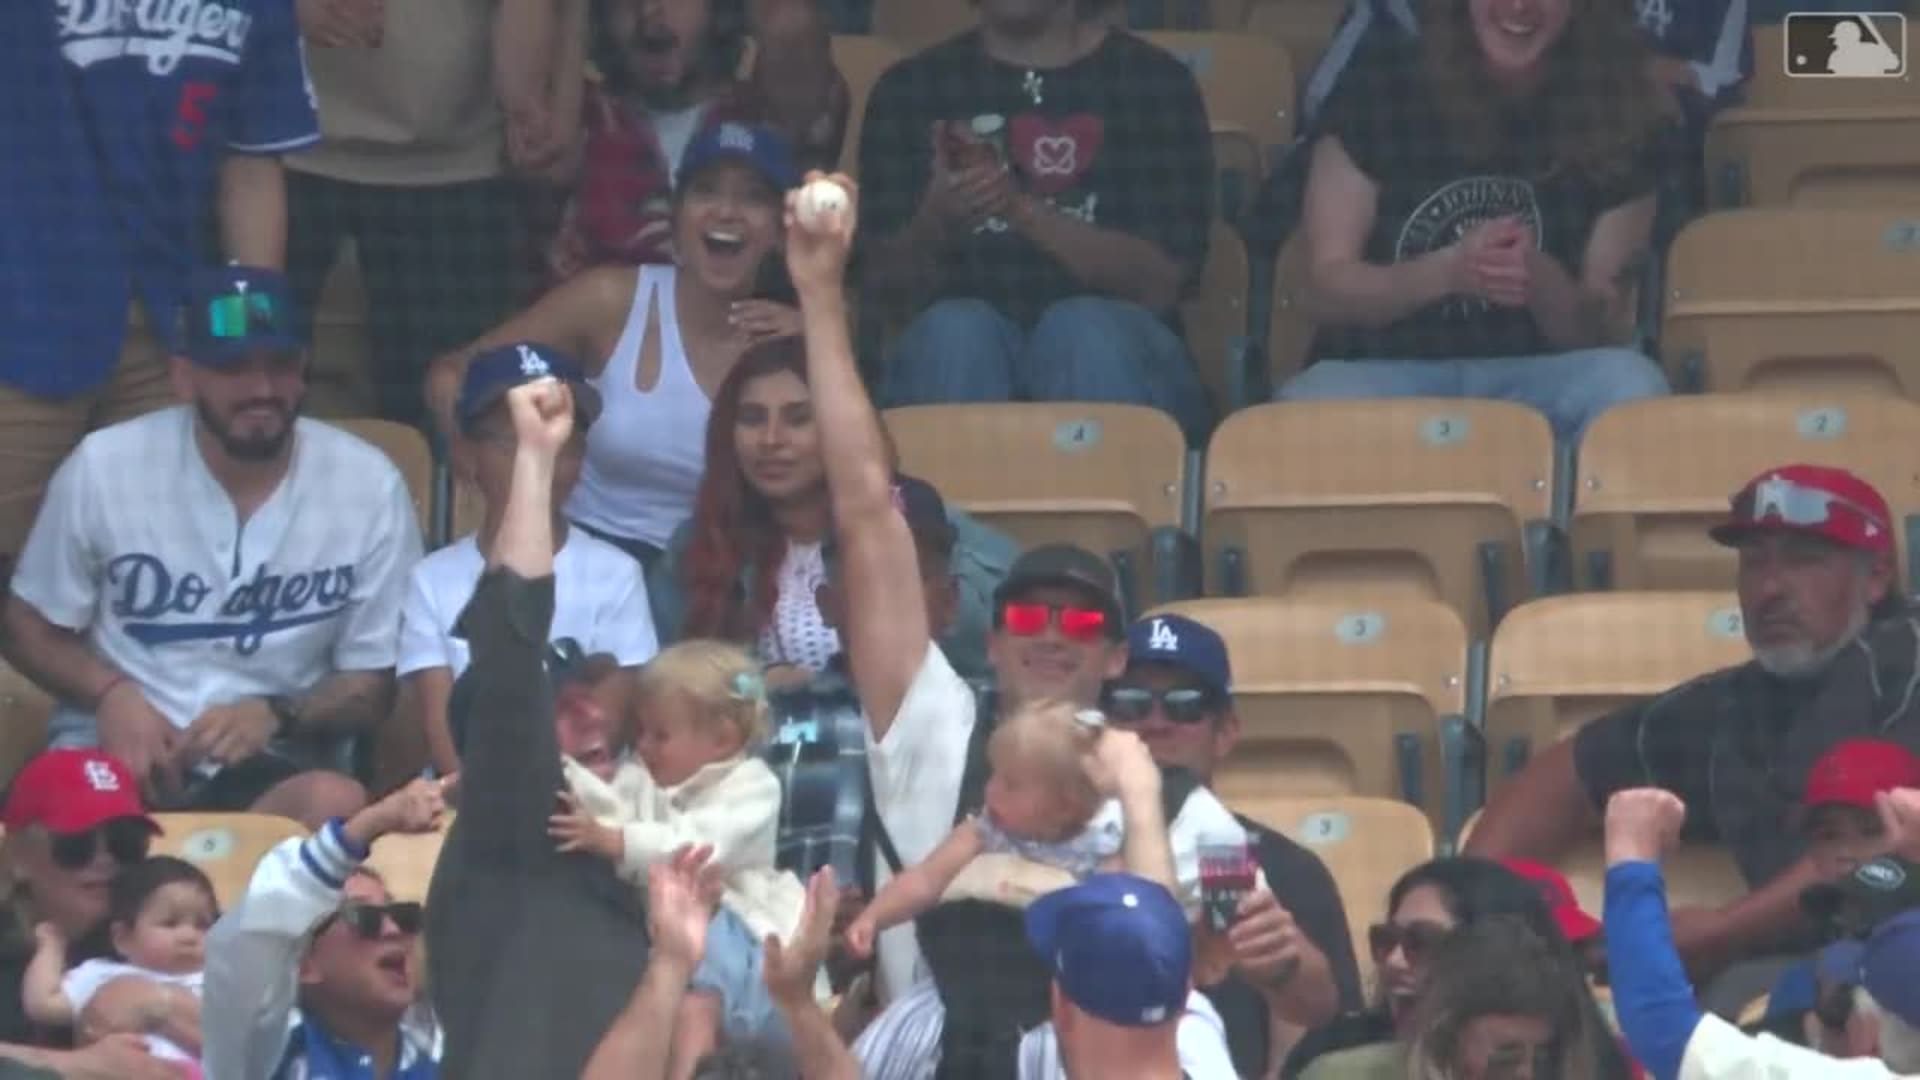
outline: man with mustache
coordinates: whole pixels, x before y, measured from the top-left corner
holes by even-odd
[[[193,276],[182,353],[170,360],[170,383],[183,404],[95,432],[60,467],[20,560],[5,616],[9,659],[61,703],[50,725],[53,746],[99,746],[125,763],[146,788],[156,810],[267,811],[314,827],[362,808],[366,793],[346,773],[351,737],[369,731],[389,713],[400,610],[409,571],[420,556],[421,540],[406,483],[383,452],[336,428],[299,417],[308,360],[284,277],[275,271],[229,265]]]
[[[1594,721],[1573,737],[1536,753],[1526,768],[1500,785],[1466,848],[1467,854],[1552,861],[1598,831],[1608,798],[1620,790],[1653,785],[1678,793],[1688,806],[1685,839],[1728,847],[1751,891],[1719,910],[1681,909],[1672,912],[1676,944],[1702,986],[1706,976],[1724,973],[1707,1002],[1736,1008],[1765,988],[1769,975],[1750,963],[1744,976],[1728,967],[1756,957],[1786,953],[1813,944],[1813,930],[1800,911],[1800,892],[1820,877],[1790,821],[1810,770],[1828,748],[1849,738],[1875,738],[1920,749],[1920,625],[1896,590],[1894,520],[1881,493],[1846,470],[1795,463],[1768,470],[1733,495],[1731,514],[1711,535],[1738,552],[1737,591],[1753,659]]]

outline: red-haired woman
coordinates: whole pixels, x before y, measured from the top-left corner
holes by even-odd
[[[705,470],[696,496],[693,516],[676,531],[648,584],[657,630],[663,642],[698,637],[721,638],[750,646],[770,669],[796,681],[825,668],[840,649],[839,636],[818,607],[817,592],[828,578],[824,541],[830,525],[830,504],[806,374],[805,348],[797,337],[760,342],[744,354],[715,393],[705,441]],[[948,562],[955,585],[950,629],[943,642],[958,669],[969,672],[968,659],[981,661],[992,589],[1018,552],[1013,541],[954,510],[947,511],[956,536]]]

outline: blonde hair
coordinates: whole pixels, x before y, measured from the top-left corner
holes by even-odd
[[[1041,700],[1019,706],[1001,720],[988,741],[989,761],[1015,760],[1023,767],[1036,769],[1054,783],[1063,797],[1090,816],[1098,810],[1102,799],[1086,769],[1086,759],[1093,751],[1103,728],[1082,721],[1083,708],[1060,700]]]
[[[701,723],[726,730],[738,737],[743,746],[755,744],[765,736],[769,709],[760,665],[741,647],[709,638],[680,642],[662,651],[640,669],[637,679],[638,695],[642,700],[664,694],[679,694],[694,705]]]

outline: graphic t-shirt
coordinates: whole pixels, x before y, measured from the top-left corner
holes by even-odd
[[[217,165],[229,154],[277,155],[318,142],[319,132],[291,0],[8,0],[0,5],[0,92],[7,120],[0,124],[0,263],[7,272],[0,299],[0,380],[40,397],[63,398],[102,385],[118,361],[130,297],[139,296],[162,338],[171,339],[188,271],[209,257],[201,230],[213,206]]]
[[[1325,131],[1338,139],[1356,165],[1378,188],[1377,210],[1363,255],[1376,266],[1409,261],[1453,246],[1472,226],[1501,217],[1517,217],[1533,230],[1542,250],[1578,277],[1593,224],[1603,213],[1654,191],[1659,139],[1634,150],[1632,166],[1604,185],[1572,167],[1554,167],[1549,133],[1539,113],[1524,106],[1504,118],[1504,147],[1489,162],[1469,163],[1454,148],[1413,40],[1395,36],[1378,39],[1354,63],[1328,107]],[[1451,297],[1384,327],[1322,327],[1312,354],[1317,358],[1454,359],[1529,355],[1554,351],[1524,308],[1498,308],[1479,298]]]
[[[1019,184],[1068,216],[1151,241],[1194,272],[1205,262],[1213,185],[1211,142],[1204,104],[1189,69],[1175,56],[1137,37],[1113,30],[1095,51],[1064,67],[1038,71],[1003,63],[985,53],[978,32],[965,34],[907,59],[884,73],[872,92],[861,135],[862,231],[871,237],[895,233],[909,222],[922,200],[933,166],[932,128],[936,122],[969,126],[977,117],[997,117],[1007,159]],[[1042,252],[1002,220],[984,222],[945,259],[941,298],[977,298],[1025,325],[1056,301],[1090,292],[1061,263]]]

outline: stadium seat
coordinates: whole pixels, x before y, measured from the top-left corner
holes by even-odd
[[[1786,75],[1786,50],[1780,26],[1759,26],[1754,29],[1755,69],[1744,104],[1719,112],[1709,129],[1705,149],[1709,203],[1715,208],[1738,206],[1913,207],[1920,198],[1920,81],[1910,70],[1904,78],[1797,78]]]
[[[451,812],[436,832],[412,835],[394,834],[383,837],[374,843],[367,864],[383,880],[393,900],[425,902],[435,865],[453,819]]]
[[[1735,595],[1720,592],[1578,593],[1545,598],[1515,608],[1501,623],[1491,642],[1484,726],[1491,774],[1502,778],[1519,767],[1537,749],[1573,734],[1583,723],[1635,701],[1655,696],[1705,673],[1746,662],[1751,657]]]
[[[977,14],[969,0],[874,0],[871,16],[872,33],[889,39],[908,52],[916,52],[977,26]]]
[[[1290,54],[1294,75],[1303,82],[1316,66],[1348,8],[1347,0],[1251,0],[1243,24],[1246,31],[1279,43]]]
[[[1662,354],[1677,386],[1712,391],[1779,389],[1818,394],[1850,391],[1920,398],[1920,259],[1920,215],[1894,210],[1775,209],[1724,211],[1695,219],[1678,234],[1668,255]]]
[[[1732,588],[1735,564],[1733,553],[1713,543],[1706,531],[1727,513],[1729,495],[1767,468],[1798,462],[1848,467],[1876,485],[1892,507],[1895,535],[1905,553],[1904,519],[1920,507],[1920,465],[1911,453],[1916,432],[1920,432],[1920,405],[1898,398],[1846,397],[1822,398],[1753,393],[1671,397],[1630,402],[1605,412],[1589,427],[1579,451],[1579,475],[1570,528],[1575,576],[1582,587],[1639,590]]]
[[[1236,707],[1243,731],[1228,764],[1214,778],[1214,787],[1228,803],[1274,796],[1347,795],[1402,799],[1428,811],[1437,823],[1445,823],[1454,793],[1443,758],[1443,727],[1464,724],[1468,678],[1468,633],[1456,612],[1441,603],[1418,599],[1383,602],[1262,598],[1189,600],[1160,610],[1181,613],[1214,629],[1227,641],[1233,665]]]
[[[1446,399],[1271,403],[1240,411],[1216,430],[1207,455],[1202,536],[1210,594],[1287,596],[1333,592],[1350,602],[1408,593],[1441,599],[1455,607],[1476,637],[1485,637],[1502,610],[1529,595],[1527,533],[1539,534],[1550,516],[1555,449],[1545,417],[1519,405],[1491,401]]]
[[[0,660],[0,791],[26,762],[46,747],[50,719],[56,704],[54,699],[26,676]]]
[[[244,894],[260,859],[284,839],[307,836],[307,830],[298,822],[273,815],[246,813],[172,813],[155,815],[163,831],[151,847],[152,854],[175,856],[196,864],[211,879],[222,910],[230,909]]]
[[[1363,983],[1370,979],[1373,963],[1367,940],[1368,927],[1387,918],[1386,904],[1391,887],[1405,872],[1433,858],[1435,849],[1433,831],[1418,810],[1398,801],[1358,797],[1270,796],[1229,800],[1232,809],[1292,839],[1317,855],[1335,879],[1349,924]]]
[[[890,39],[874,35],[834,35],[831,48],[834,64],[847,83],[850,94],[850,108],[840,167],[842,171],[857,178],[859,141],[869,94],[883,72],[904,57],[906,53]]]
[[[1140,611],[1151,599],[1169,599],[1174,589],[1154,579],[1182,572],[1176,564],[1185,487],[1186,442],[1175,421],[1156,409],[1131,405],[1084,403],[993,403],[913,406],[886,410],[885,422],[898,447],[902,469],[935,485],[947,500],[1013,536],[1025,546],[1066,540],[1113,558],[1128,596],[1128,612]]]
[[[428,442],[418,429],[392,421],[366,418],[332,421],[335,425],[355,435],[385,452],[405,479],[416,510],[423,537],[432,535],[433,457]]]
[[[368,415],[375,411],[374,370],[367,323],[367,299],[355,247],[348,245],[335,263],[318,298],[313,315],[313,349],[306,406],[309,415],[328,419]]]
[[[1249,271],[1247,254],[1238,232],[1223,221],[1216,219],[1211,228],[1208,261],[1194,292],[1181,307],[1189,353],[1213,401],[1218,416],[1250,403],[1251,388],[1247,372]]]
[[[1290,57],[1274,42],[1252,34],[1185,31],[1156,31],[1141,36],[1182,59],[1192,71],[1204,98],[1215,143],[1215,169],[1222,179],[1220,204],[1223,215],[1232,220],[1251,205],[1273,157],[1291,142],[1294,126],[1294,79]]]
[[[1714,845],[1684,844],[1661,861],[1670,908],[1716,909],[1745,895],[1750,891],[1727,849]],[[1598,918],[1604,910],[1605,855],[1601,836],[1597,833],[1553,864],[1568,880],[1582,909]],[[1462,848],[1477,825],[1481,815],[1476,813],[1459,834]]]

